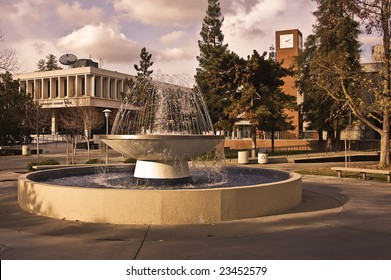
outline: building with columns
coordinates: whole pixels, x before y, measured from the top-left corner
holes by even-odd
[[[119,107],[122,100],[121,93],[125,93],[128,89],[125,79],[131,79],[133,76],[126,74],[95,67],[91,62],[91,66],[79,67],[58,70],[26,73],[14,74],[14,79],[19,80],[21,88],[27,93],[32,95],[33,99],[39,103],[43,109],[49,109],[52,113],[52,119],[51,132],[53,136],[58,132],[57,119],[58,111],[64,108],[79,106],[87,106],[96,108],[99,110],[109,109],[115,112]]]

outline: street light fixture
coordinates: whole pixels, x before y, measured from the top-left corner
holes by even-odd
[[[106,136],[108,135],[109,125],[109,118],[111,111],[112,110],[107,109],[106,108],[103,112],[105,116],[106,120]],[[106,149],[105,147],[106,153],[106,158],[105,162],[107,165],[109,161],[108,158],[108,146],[106,143]]]

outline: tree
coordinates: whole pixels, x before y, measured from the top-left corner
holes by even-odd
[[[40,59],[37,64],[38,70],[39,71],[44,71],[59,70],[63,68],[61,67],[59,67],[58,64],[57,58],[53,54],[49,54],[46,56],[46,60],[44,59]]]
[[[296,84],[304,94],[304,100],[302,104],[301,109],[304,114],[304,120],[308,121],[310,128],[318,130],[320,142],[322,138],[322,131],[327,131],[327,141],[329,149],[337,149],[339,145],[340,131],[348,126],[350,110],[341,98],[343,94],[343,90],[339,82],[341,81],[349,91],[354,89],[351,82],[352,77],[359,76],[361,72],[360,57],[360,44],[358,40],[359,30],[359,24],[354,19],[349,5],[347,1],[332,0],[316,0],[318,4],[318,9],[313,13],[316,17],[317,21],[313,29],[313,33],[306,39],[304,51],[297,57],[298,71],[298,78]],[[344,72],[343,76],[338,75],[339,72]],[[332,69],[338,69],[337,73]]]
[[[135,64],[134,63],[134,67],[137,72],[137,76],[142,79],[147,78],[147,79],[150,78],[150,77],[153,72],[153,70],[149,70],[149,69],[153,64],[152,60],[151,62],[152,55],[147,51],[145,47],[144,46],[141,50],[140,57],[141,61],[140,59],[139,65]]]
[[[237,86],[237,82],[236,75],[237,65],[241,63],[239,58],[235,53],[228,51],[228,44],[224,44],[224,36],[221,29],[224,19],[221,15],[220,0],[208,0],[208,7],[204,18],[200,35],[202,39],[198,41],[200,55],[196,57],[199,62],[199,68],[197,68],[195,77],[197,85],[203,94],[207,103],[212,120],[216,129],[227,129],[231,126],[228,120],[228,115],[225,109],[230,105],[230,93],[236,90]]]
[[[87,103],[82,99],[80,100],[76,100],[71,106],[60,112],[59,121],[61,128],[65,133],[67,137],[67,141],[70,140],[72,145],[71,162],[74,163],[75,161],[75,156],[78,137],[80,136],[85,138],[87,142],[88,155],[88,159],[90,159],[89,141],[89,137],[92,132],[90,131],[101,127],[104,122],[102,113],[95,108],[87,106]]]
[[[37,157],[39,157],[39,145],[40,133],[44,127],[46,127],[50,122],[51,113],[49,109],[44,109],[40,106],[38,101],[35,101],[31,98],[28,102],[28,110],[26,110],[26,117],[25,122],[28,128],[32,130],[33,130],[36,135],[37,138],[36,143],[37,153]],[[29,96],[33,96],[30,93]]]
[[[381,140],[381,148],[379,165],[388,167],[390,164],[390,125],[391,103],[391,28],[390,24],[391,18],[391,0],[350,0],[354,5],[356,14],[362,19],[365,24],[367,33],[375,32],[381,36],[382,42],[382,69],[378,76],[379,86],[374,86],[375,82],[370,79],[360,79],[362,87],[372,96],[372,101],[369,105],[364,96],[360,101],[355,100],[349,91],[345,91],[345,97],[346,103],[351,109],[354,114],[367,125],[379,133]],[[380,127],[376,126],[376,122],[381,123]],[[365,110],[361,107],[365,104]]]
[[[47,71],[46,70],[46,63],[45,59],[40,59],[37,63],[37,67],[39,72]]]
[[[19,67],[18,62],[18,58],[16,52],[13,50],[7,49],[3,49],[5,50],[0,50],[0,72],[12,72],[16,71]],[[0,42],[3,40],[4,36],[0,29]]]
[[[273,136],[275,131],[293,129],[290,119],[286,113],[286,109],[294,109],[295,97],[284,93],[281,89],[284,83],[282,78],[293,74],[293,70],[282,67],[282,62],[278,62],[272,59],[266,59],[267,54],[265,51],[261,56],[255,49],[252,55],[248,57],[245,68],[241,77],[241,85],[240,89],[231,95],[232,104],[230,108],[230,118],[236,120],[241,118],[249,120],[252,128],[251,132],[253,155],[255,157],[256,141],[256,133],[257,129],[271,131],[272,135],[272,152],[274,152],[274,138]]]
[[[30,142],[29,131],[25,124],[25,113],[29,108],[27,107],[29,103],[30,97],[20,90],[19,82],[13,80],[12,75],[8,72],[6,72],[0,75],[0,145],[11,145],[15,144],[28,143]]]
[[[90,149],[89,140],[91,136],[91,131],[100,128],[104,122],[102,113],[95,108],[90,106],[81,106],[80,108],[79,106],[80,115],[82,118],[84,126],[84,136],[86,140],[86,142],[88,153],[88,159],[90,159]]]
[[[318,88],[316,83],[317,75],[316,68],[314,65],[317,48],[316,37],[312,34],[307,37],[304,50],[297,58],[298,70],[298,78],[296,82],[297,87],[304,93],[303,101],[300,107],[300,110],[303,114],[303,121],[307,122],[309,129],[318,130],[319,144],[323,148],[323,131],[327,131],[327,142],[329,150],[337,149],[337,143],[335,135],[339,131],[344,128],[346,124],[346,120],[345,116],[346,112],[346,108],[341,110],[342,106],[320,88]]]

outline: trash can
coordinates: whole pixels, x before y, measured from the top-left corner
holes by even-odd
[[[258,163],[261,164],[267,164],[268,162],[268,150],[266,149],[259,149],[258,152]]]
[[[31,155],[31,145],[22,145],[22,155],[24,156]]]
[[[241,164],[248,164],[249,162],[249,151],[238,151],[238,163]]]

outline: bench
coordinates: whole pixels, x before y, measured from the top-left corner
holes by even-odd
[[[330,169],[338,172],[338,177],[341,178],[342,176],[342,172],[354,172],[359,173],[362,175],[362,179],[365,180],[366,180],[366,174],[382,174],[387,176],[387,182],[390,183],[391,181],[391,171],[387,170],[370,169],[360,168],[339,167],[338,167],[333,167]]]

